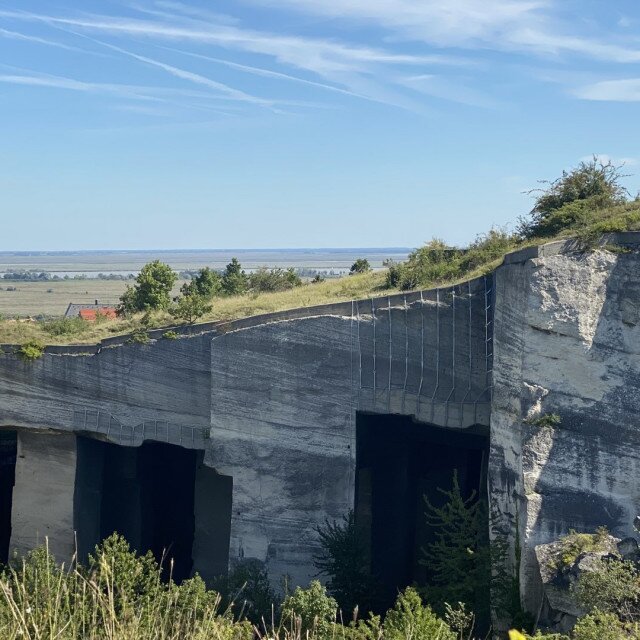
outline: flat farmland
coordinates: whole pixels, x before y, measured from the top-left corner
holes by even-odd
[[[3,317],[26,316],[60,316],[64,314],[69,303],[93,303],[97,298],[101,304],[112,305],[117,303],[126,286],[126,281],[91,278],[82,280],[66,280],[37,282],[0,280],[0,313]],[[183,280],[176,285],[175,291],[176,295]],[[7,287],[15,287],[17,291],[7,291]]]

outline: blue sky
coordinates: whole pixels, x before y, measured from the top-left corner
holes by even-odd
[[[640,173],[640,4],[635,0],[245,0],[211,2],[87,0],[76,2],[0,0],[0,250],[36,249],[416,246],[434,236],[462,244],[493,225],[512,223],[532,205],[523,191],[596,153],[626,164],[627,173]],[[638,175],[626,179],[634,195],[640,187]]]

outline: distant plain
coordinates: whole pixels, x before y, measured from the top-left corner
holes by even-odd
[[[156,258],[171,265],[176,271],[195,270],[205,266],[220,270],[234,257],[238,258],[246,270],[253,270],[262,266],[316,270],[325,273],[345,274],[357,257],[366,257],[374,269],[381,268],[384,260],[404,261],[410,250],[406,248],[378,248],[340,249],[223,250],[166,251],[35,252],[0,252],[0,315],[6,317],[23,316],[58,316],[64,314],[69,303],[93,303],[96,299],[105,304],[116,304],[128,281],[98,279],[97,274],[120,274],[137,273],[144,264]],[[10,280],[2,279],[5,272],[31,270],[57,275],[62,279],[38,281]],[[88,277],[80,280],[71,279],[79,273]],[[182,281],[175,286],[177,292]],[[70,279],[63,279],[66,274]]]

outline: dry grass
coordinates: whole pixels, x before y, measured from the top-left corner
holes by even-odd
[[[0,315],[6,318],[18,317],[51,316],[62,316],[65,312],[69,303],[93,303],[96,299],[105,304],[116,304],[125,289],[127,281],[111,280],[103,280],[95,278],[83,280],[65,280],[44,282],[12,281],[6,281],[0,278]],[[176,295],[183,280],[176,285],[175,291]],[[6,287],[16,287],[17,291],[7,291]]]
[[[393,294],[398,290],[385,288],[386,271],[378,271],[304,285],[284,292],[253,294],[213,299],[213,310],[199,321],[206,322],[235,319],[273,312],[324,304]],[[5,316],[24,315],[62,315],[69,302],[93,302],[96,298],[102,301],[115,303],[127,284],[121,281],[86,280],[42,283],[10,283],[20,290],[15,292],[0,291],[0,313]],[[33,340],[46,344],[90,344],[111,336],[128,333],[140,327],[140,317],[131,319],[97,323],[87,326],[85,330],[67,335],[50,335],[42,323],[20,321],[9,319],[0,322],[0,344],[21,344]],[[603,233],[639,229],[640,225],[640,201],[636,200],[601,211],[584,210],[570,225],[555,236],[514,243],[508,250],[514,250],[571,236],[577,236],[587,245]],[[492,260],[488,256],[475,270],[450,274],[451,279],[420,282],[420,288],[447,286],[491,272],[502,262],[502,257]],[[165,313],[155,315],[147,326],[153,328],[175,325],[175,320]],[[173,290],[176,296],[181,283]],[[47,289],[54,289],[53,293],[47,293]],[[567,214],[562,209],[558,215]]]
[[[223,320],[232,320],[271,312],[394,293],[394,290],[384,289],[384,272],[373,272],[371,273],[326,280],[320,283],[308,284],[282,292],[254,294],[213,299],[213,310],[199,321],[204,322]],[[130,332],[140,326],[139,317],[127,320],[105,321],[87,325],[85,332],[68,335],[53,336],[46,332],[42,323],[11,319],[0,322],[0,344],[21,344],[27,341],[34,340],[47,344],[88,344],[95,343],[104,338]],[[175,320],[167,314],[155,314],[151,320],[150,327],[160,327],[175,324]],[[81,301],[74,292],[74,301]],[[42,296],[53,295],[42,292]],[[33,293],[35,300],[38,294]],[[93,302],[91,295],[88,301]]]

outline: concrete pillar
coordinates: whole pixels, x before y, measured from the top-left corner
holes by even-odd
[[[195,528],[192,552],[193,564],[193,573],[198,572],[206,582],[210,583],[214,577],[228,572],[231,522],[233,479],[229,476],[220,475],[215,470],[200,463],[196,469],[194,503]]]
[[[68,563],[75,550],[74,529],[74,491],[76,468],[76,440],[73,434],[45,432],[18,431],[17,456],[12,508],[12,530],[9,553],[23,554],[44,543],[47,537],[50,550],[57,560]]]

